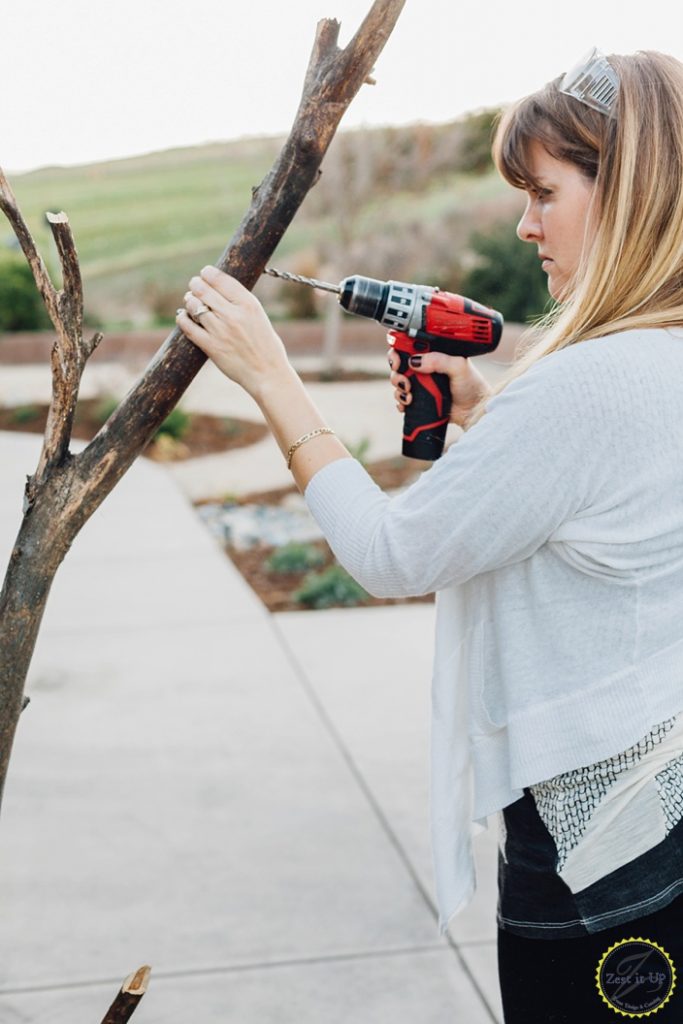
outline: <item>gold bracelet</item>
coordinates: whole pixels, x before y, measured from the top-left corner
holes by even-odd
[[[310,439],[323,434],[334,434],[334,431],[328,427],[321,427],[307,433],[302,436],[290,445],[286,455],[287,467],[288,471],[291,467],[291,463],[293,455],[298,448]]]

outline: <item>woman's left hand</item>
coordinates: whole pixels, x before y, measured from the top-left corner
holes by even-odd
[[[234,278],[212,266],[207,266],[189,282],[189,290],[184,296],[185,310],[178,310],[176,321],[183,333],[204,352],[224,374],[239,384],[257,400],[261,389],[284,372],[292,373],[283,342],[275,331],[258,299]]]

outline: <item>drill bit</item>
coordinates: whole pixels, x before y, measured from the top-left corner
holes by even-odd
[[[274,268],[265,268],[264,273],[272,276],[297,283],[304,284],[314,288],[319,289],[337,294],[341,294],[342,289],[339,285],[335,285],[312,278],[310,278],[284,271],[281,271]]]

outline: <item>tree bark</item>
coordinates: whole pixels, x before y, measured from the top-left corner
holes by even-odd
[[[60,293],[54,289],[4,176],[0,171],[0,207],[10,220],[31,268],[58,334],[52,356],[53,396],[45,441],[36,473],[27,479],[23,518],[0,596],[0,800],[4,785],[16,724],[22,708],[23,689],[53,577],[80,529],[135,460],[196,375],[207,357],[176,328],[167,338],[143,374],[86,449],[74,456],[68,448],[79,383],[85,362],[102,336],[82,339],[82,292],[76,252],[66,216],[60,213],[49,218],[62,265],[64,285]],[[300,104],[290,133],[271,171],[253,193],[251,205],[216,265],[252,289],[320,171],[320,165],[343,114],[370,73],[394,26],[406,0],[375,0],[360,27],[345,49],[338,48],[339,22],[325,18],[318,25]]]

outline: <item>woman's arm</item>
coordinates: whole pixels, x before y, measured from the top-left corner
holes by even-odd
[[[592,362],[585,359],[584,346],[573,346],[540,360],[489,401],[486,414],[459,438],[437,462],[404,492],[389,499],[335,437],[321,434],[296,449],[291,468],[311,510],[339,561],[371,593],[380,596],[420,595],[527,558],[584,505],[600,474],[605,445],[602,419],[604,380],[594,380]],[[202,321],[200,326],[181,310],[177,324],[225,373],[248,391],[260,406],[284,455],[301,436],[326,425],[289,362],[286,351],[257,299],[233,279],[214,268],[206,268],[190,282],[186,308]]]
[[[198,324],[183,310],[178,312],[177,322],[184,334],[207,354],[222,372],[245,388],[258,404],[285,459],[291,445],[306,434],[327,425],[289,361],[283,344],[256,298],[233,278],[212,267],[206,267],[190,283],[190,290],[185,297],[187,308],[193,313],[204,304],[210,311],[202,314]],[[297,485],[302,492],[315,473],[331,461],[352,457],[340,440],[331,433],[316,436],[298,447],[291,457],[291,470]]]

